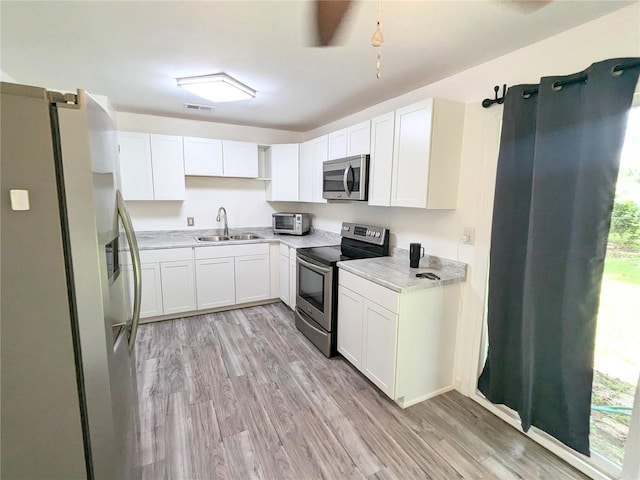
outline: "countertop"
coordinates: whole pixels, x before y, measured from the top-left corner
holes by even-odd
[[[338,262],[338,267],[397,292],[404,292],[459,283],[466,280],[467,265],[461,262],[429,255],[421,259],[419,268],[409,268],[409,251],[395,248],[391,256]],[[273,234],[271,227],[229,228],[229,234],[255,233],[262,238],[251,240],[233,240],[217,242],[199,242],[194,238],[198,236],[223,235],[223,229],[219,228],[214,229],[151,231],[139,231],[135,233],[140,250],[201,247],[208,246],[273,242],[280,242],[290,247],[297,248],[333,245],[340,245],[341,238],[340,234],[319,230],[303,236]],[[440,277],[439,281],[415,277],[415,273],[432,272]]]
[[[420,261],[419,268],[409,268],[409,251],[401,249],[395,249],[392,256],[338,262],[338,267],[366,279],[397,292],[404,292],[455,284],[466,281],[467,264],[436,256],[426,255]],[[414,276],[422,272],[431,272],[440,277],[439,281]]]
[[[251,240],[235,240],[216,242],[198,242],[195,237],[200,236],[223,235],[223,228],[209,229],[170,230],[164,231],[137,231],[136,236],[139,250],[198,247],[234,244],[244,244],[274,242],[280,242],[290,247],[297,248],[340,244],[341,236],[335,233],[320,230],[316,230],[312,233],[302,236],[279,234],[273,234],[271,227],[258,227],[254,228],[229,228],[229,234],[255,233],[262,238]]]

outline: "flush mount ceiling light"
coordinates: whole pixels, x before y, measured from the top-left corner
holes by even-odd
[[[256,91],[238,81],[224,73],[217,73],[217,74],[189,77],[177,78],[177,85],[201,97],[214,102],[223,102],[244,100],[254,98],[256,94]]]

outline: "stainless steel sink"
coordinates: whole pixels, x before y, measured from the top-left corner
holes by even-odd
[[[205,236],[195,237],[198,242],[215,242],[226,241],[230,240],[230,237],[226,236],[219,236],[216,235],[212,236]]]
[[[200,236],[194,238],[199,242],[218,242],[227,241],[250,240],[259,239],[263,237],[252,233],[246,233],[244,234],[238,234],[226,236],[222,235]]]
[[[251,233],[246,233],[248,234],[244,234],[230,235],[230,239],[235,240],[250,240],[263,238],[261,236]]]

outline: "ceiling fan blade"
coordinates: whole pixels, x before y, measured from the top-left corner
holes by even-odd
[[[326,46],[331,45],[338,30],[343,20],[351,5],[352,0],[315,0],[315,19],[317,36],[316,41],[318,46]]]

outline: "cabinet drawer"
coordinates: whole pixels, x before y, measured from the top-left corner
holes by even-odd
[[[398,313],[399,309],[399,297],[398,293],[358,276],[344,270],[340,268],[338,277],[339,279],[339,284],[364,297],[373,301],[393,313]]]
[[[281,243],[279,245],[279,249],[280,255],[285,257],[288,258],[289,258],[289,248],[288,246]]]
[[[195,259],[219,258],[224,257],[233,257],[251,255],[269,255],[269,243],[259,243],[257,244],[249,244],[227,245],[200,247],[195,248]]]

